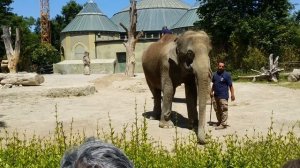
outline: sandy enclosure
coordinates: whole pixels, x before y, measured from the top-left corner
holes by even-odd
[[[44,75],[45,81],[42,86],[30,87],[19,87],[7,89],[0,89],[0,121],[6,125],[6,129],[10,132],[17,130],[20,132],[26,131],[29,137],[33,134],[44,136],[48,136],[54,131],[55,125],[55,105],[57,105],[58,113],[58,119],[63,122],[67,131],[73,119],[73,130],[85,130],[87,135],[95,135],[98,122],[99,129],[109,131],[109,122],[108,115],[110,116],[112,125],[117,132],[122,130],[124,125],[133,123],[135,116],[135,107],[137,107],[136,113],[139,121],[143,121],[143,115],[151,113],[153,106],[153,101],[151,93],[147,85],[143,74],[139,74],[134,78],[130,78],[126,77],[121,74],[105,75],[94,74],[89,76],[79,75],[52,75]],[[250,83],[234,83],[236,95],[236,101],[229,103],[229,113],[228,124],[231,126],[224,130],[215,130],[214,127],[207,125],[206,129],[211,131],[211,134],[215,137],[223,137],[223,135],[231,134],[235,133],[242,136],[246,134],[254,135],[252,131],[266,133],[273,117],[274,129],[278,131],[283,130],[284,132],[296,124],[295,131],[300,136],[300,90],[294,90],[270,84]],[[172,110],[174,114],[178,114],[178,135],[186,137],[193,132],[187,128],[187,110],[184,101],[184,87],[180,85],[177,89],[175,96],[176,100],[173,104]],[[77,97],[73,96],[56,98],[47,97],[43,95],[48,89],[59,88],[78,87],[86,85],[94,85],[98,91],[95,94]],[[158,120],[147,120],[148,126],[148,132],[151,137],[162,142],[162,144],[168,146],[172,145],[175,134],[175,128],[171,129],[162,129],[158,127]],[[210,102],[207,106],[206,120],[209,121],[210,113]],[[212,116],[212,121],[216,121],[215,113],[213,111]],[[1,134],[3,134],[4,127],[0,128]]]

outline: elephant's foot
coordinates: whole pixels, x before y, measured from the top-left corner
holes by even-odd
[[[203,145],[205,145],[207,143],[205,139],[205,134],[204,130],[198,130],[197,137],[198,144]]]
[[[170,120],[167,121],[163,120],[165,121],[160,120],[159,125],[160,128],[173,128],[174,126],[173,122]]]
[[[207,141],[198,139],[198,144],[201,145],[205,145],[207,143],[205,142]]]

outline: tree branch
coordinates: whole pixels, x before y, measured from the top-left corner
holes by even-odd
[[[18,56],[20,53],[20,47],[21,49],[20,45],[21,47],[20,38],[20,33],[19,28],[16,28],[16,37],[15,46],[15,50],[14,51],[16,56]]]
[[[141,31],[136,35],[135,40],[135,44],[139,39],[140,37],[144,35],[143,31]]]
[[[3,34],[2,36],[5,46],[7,57],[9,57],[13,56],[14,51],[13,50],[11,38],[9,31],[9,28],[7,26],[3,26],[2,28],[3,30]]]
[[[128,34],[128,29],[126,27],[123,23],[120,23],[120,25]]]

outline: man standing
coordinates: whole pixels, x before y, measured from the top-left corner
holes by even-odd
[[[227,90],[230,90],[231,96],[231,101],[235,100],[234,90],[230,74],[225,71],[225,66],[224,62],[219,62],[218,64],[218,68],[217,72],[214,73],[212,79],[213,84],[211,90],[211,97],[214,97],[213,103],[214,105],[214,110],[215,110],[218,122],[217,125],[216,130],[220,129],[224,129],[227,127],[228,109],[228,105],[229,91]]]

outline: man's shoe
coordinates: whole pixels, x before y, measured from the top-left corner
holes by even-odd
[[[220,125],[216,127],[215,130],[227,129],[226,128],[226,126],[224,125]]]

